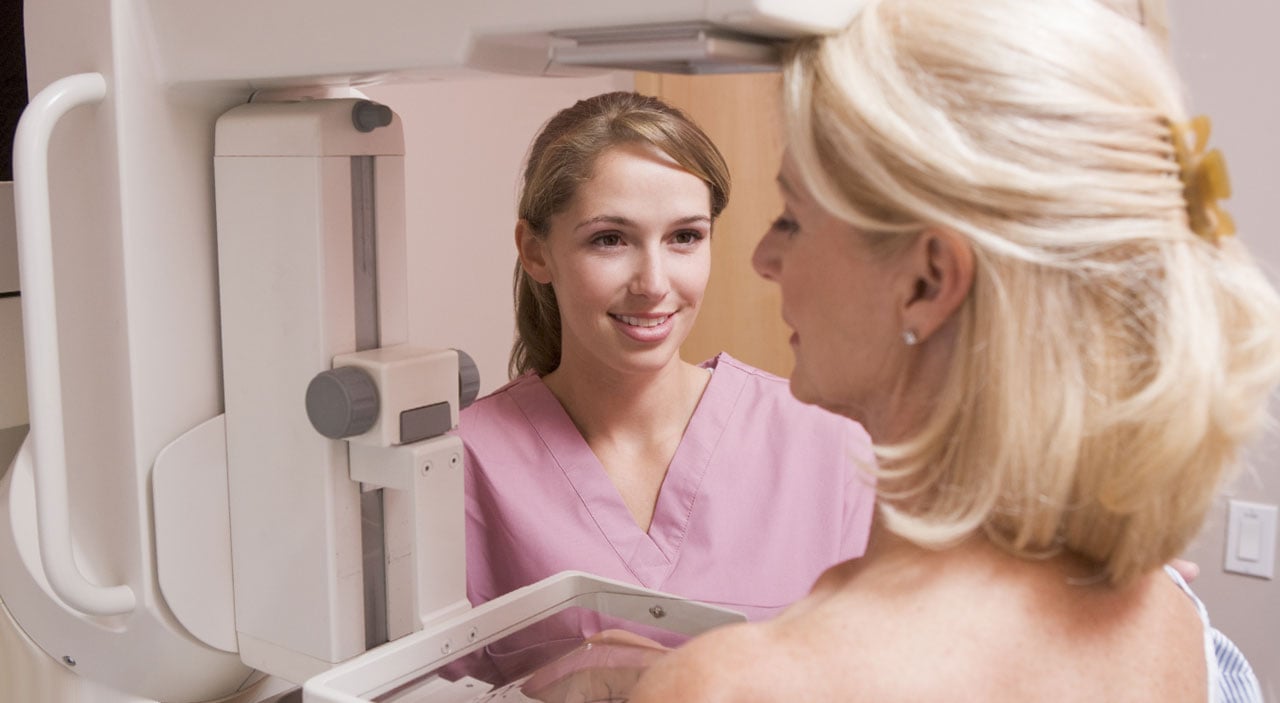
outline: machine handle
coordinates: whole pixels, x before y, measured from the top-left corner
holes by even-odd
[[[48,150],[52,129],[65,114],[79,105],[100,102],[106,94],[106,82],[99,73],[83,73],[56,80],[34,97],[23,113],[16,130],[13,153],[15,207],[25,341],[38,541],[43,570],[54,593],[71,607],[89,615],[114,615],[132,612],[136,603],[135,593],[126,585],[103,587],[87,582],[74,562],[70,523],[54,278],[48,172]]]

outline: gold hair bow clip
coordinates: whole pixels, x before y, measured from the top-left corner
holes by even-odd
[[[1230,197],[1231,191],[1225,160],[1221,152],[1216,148],[1205,153],[1211,125],[1209,118],[1202,115],[1184,123],[1172,123],[1174,149],[1184,187],[1183,191],[1191,230],[1215,245],[1221,237],[1234,234],[1236,230],[1233,219],[1219,204],[1219,200]]]

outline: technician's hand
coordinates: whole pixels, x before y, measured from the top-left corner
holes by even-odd
[[[643,672],[657,659],[670,650],[650,639],[622,630],[605,630],[585,641],[579,648],[539,670],[520,687],[524,695],[544,703],[617,703],[628,700],[632,688]]]

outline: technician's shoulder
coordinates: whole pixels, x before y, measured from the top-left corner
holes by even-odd
[[[717,373],[727,373],[742,377],[742,392],[739,397],[739,404],[747,404],[755,410],[753,414],[757,420],[776,424],[778,428],[805,427],[825,432],[835,432],[847,435],[856,442],[860,442],[867,436],[859,423],[814,405],[804,403],[796,399],[791,392],[789,380],[740,361],[722,352],[713,361]]]
[[[526,374],[516,378],[500,388],[478,399],[459,413],[458,435],[466,444],[493,439],[500,439],[505,435],[523,426],[527,426],[528,422],[520,406],[519,395],[528,392],[533,384],[540,384],[541,380],[535,374]]]

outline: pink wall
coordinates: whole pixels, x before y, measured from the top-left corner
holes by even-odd
[[[486,77],[473,80],[377,86],[363,90],[369,97],[392,107],[403,120],[406,146],[406,216],[409,287],[410,343],[463,349],[475,359],[482,375],[482,394],[503,386],[514,328],[511,283],[515,254],[513,238],[520,172],[527,149],[540,126],[556,112],[582,98],[612,90],[631,89],[635,83],[631,73],[612,73],[580,78],[534,78]]]

